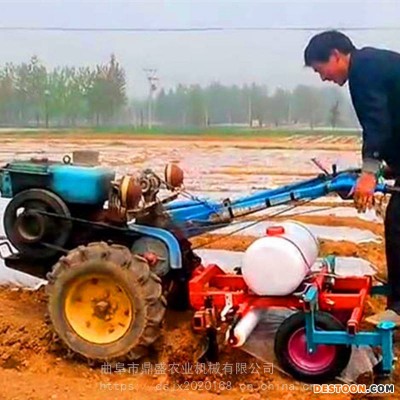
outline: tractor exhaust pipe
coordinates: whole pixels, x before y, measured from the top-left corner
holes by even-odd
[[[239,321],[234,328],[227,331],[226,341],[234,347],[241,347],[247,340],[261,319],[262,313],[262,309],[252,309],[243,316]]]

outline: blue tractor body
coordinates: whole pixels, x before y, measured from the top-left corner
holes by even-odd
[[[88,166],[72,165],[52,163],[35,163],[23,161],[17,161],[8,164],[4,169],[1,178],[0,189],[3,198],[12,198],[21,191],[34,188],[46,189],[60,196],[66,203],[75,204],[94,205],[103,204],[108,198],[111,183],[115,178],[115,171],[109,168],[98,166]]]
[[[185,269],[182,253],[188,254],[191,259],[193,254],[183,249],[191,248],[188,239],[227,226],[234,220],[267,208],[298,201],[314,199],[335,192],[346,197],[356,182],[358,171],[351,170],[338,173],[326,174],[278,188],[262,190],[235,200],[214,201],[197,199],[176,201],[182,188],[180,171],[175,170],[175,176],[168,178],[170,169],[166,168],[164,180],[150,170],[145,170],[138,178],[128,174],[117,181],[114,169],[101,166],[54,162],[45,160],[12,161],[0,169],[0,189],[2,197],[11,199],[4,216],[4,224],[7,238],[19,252],[18,256],[32,261],[38,259],[42,266],[44,258],[49,258],[49,265],[55,261],[50,255],[56,257],[64,250],[98,240],[117,242],[131,248],[138,239],[145,238],[137,243],[133,250],[144,253],[156,242],[163,244],[165,251],[161,257],[165,259],[163,271]],[[165,199],[160,199],[159,190],[165,187],[173,193]],[[377,190],[385,191],[385,185],[379,185]],[[174,186],[177,177],[178,185]]]
[[[136,214],[128,218],[124,207],[121,203],[121,181],[116,180],[116,173],[114,169],[97,165],[87,165],[50,161],[46,159],[10,161],[0,169],[0,190],[2,198],[11,199],[4,213],[3,220],[6,236],[9,241],[19,252],[5,258],[7,266],[41,277],[45,277],[49,269],[63,252],[80,245],[96,241],[104,241],[122,244],[130,248],[135,244],[135,251],[145,252],[156,241],[163,243],[166,253],[161,256],[165,259],[163,271],[171,269],[178,270],[182,268],[181,244],[172,228],[166,228],[154,214],[155,203],[150,206],[150,213],[144,212],[144,217]],[[153,198],[158,191],[158,183],[151,177],[143,177],[138,184],[140,190],[147,188],[147,202],[154,203]],[[149,245],[148,239],[153,240]]]

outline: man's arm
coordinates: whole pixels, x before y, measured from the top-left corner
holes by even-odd
[[[359,66],[351,77],[351,95],[356,113],[363,130],[363,136],[362,157],[363,161],[362,170],[365,172],[376,173],[380,166],[380,162],[383,158],[385,147],[389,146],[390,139],[392,134],[391,129],[391,119],[389,111],[387,89],[385,86],[386,74],[385,67],[370,59],[359,60]]]

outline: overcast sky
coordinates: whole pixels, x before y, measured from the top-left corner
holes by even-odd
[[[161,85],[168,88],[180,82],[185,84],[198,83],[205,85],[215,80],[224,84],[256,82],[266,84],[272,89],[278,86],[290,88],[299,83],[320,84],[316,75],[303,67],[303,50],[314,31],[249,31],[201,32],[132,32],[128,33],[102,32],[50,32],[0,31],[0,63],[26,61],[35,53],[50,67],[61,65],[91,65],[108,60],[110,54],[114,52],[126,70],[130,93],[140,97],[146,94],[147,85],[143,68],[150,67],[158,69]],[[384,1],[329,1],[325,0],[305,1],[225,1],[221,0],[205,1],[115,1],[110,0],[90,1],[47,0],[43,1],[0,1],[0,26],[44,27],[129,28],[276,27],[400,27],[400,0]],[[400,30],[394,31],[369,31],[347,32],[359,47],[368,45],[400,51]]]

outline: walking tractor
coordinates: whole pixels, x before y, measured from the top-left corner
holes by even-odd
[[[334,165],[331,173],[325,170],[315,177],[275,189],[263,190],[236,200],[212,201],[194,197],[184,189],[184,174],[176,164],[168,164],[161,176],[150,169],[116,178],[116,172],[87,159],[79,160],[79,152],[66,157],[61,162],[44,159],[17,160],[8,163],[0,169],[0,188],[3,198],[10,199],[4,214],[4,226],[7,240],[1,243],[2,255],[7,266],[47,280],[48,308],[51,324],[59,339],[70,351],[92,362],[141,359],[159,336],[167,308],[194,310],[192,328],[208,337],[210,348],[206,355],[211,363],[218,356],[217,335],[223,332],[226,343],[234,347],[243,347],[265,312],[274,306],[293,310],[276,331],[274,348],[276,358],[283,369],[297,379],[313,382],[325,382],[337,377],[349,362],[352,346],[372,346],[381,352],[383,373],[390,374],[394,365],[393,344],[394,325],[388,321],[380,323],[375,329],[367,331],[360,329],[368,296],[388,294],[386,285],[374,284],[372,276],[341,276],[335,273],[335,259],[331,256],[322,261],[322,266],[315,269],[319,251],[318,242],[306,226],[292,222],[272,226],[244,252],[241,267],[229,272],[216,265],[203,265],[189,241],[193,237],[225,227],[244,217],[272,207],[283,205],[296,206],[331,193],[336,193],[344,199],[349,199],[360,170],[337,171]],[[376,190],[382,193],[391,193],[399,189],[381,182]]]

